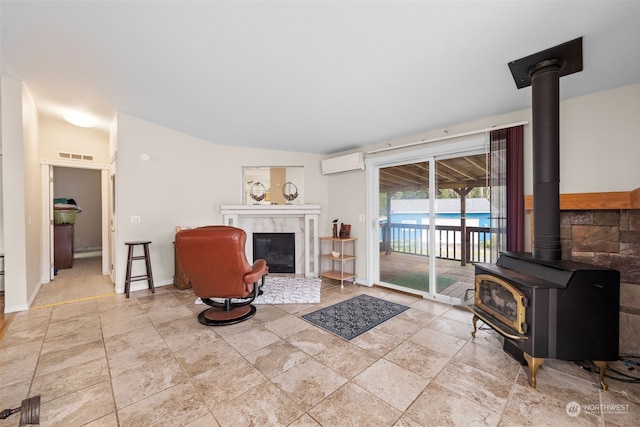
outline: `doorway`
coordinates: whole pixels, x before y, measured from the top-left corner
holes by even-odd
[[[473,289],[474,272],[472,262],[485,260],[490,251],[490,209],[488,186],[488,161],[486,144],[483,137],[472,140],[446,144],[416,152],[391,155],[371,160],[367,176],[370,199],[367,206],[375,225],[369,239],[368,260],[373,267],[370,271],[376,284],[452,303],[460,303],[469,289]]]
[[[109,271],[107,267],[109,261],[108,244],[105,211],[108,212],[106,192],[108,173],[106,169],[65,164],[43,164],[43,175],[49,178],[43,184],[43,203],[48,213],[42,217],[46,223],[43,227],[43,241],[44,258],[47,265],[43,265],[43,277],[42,284],[34,301],[34,306],[62,303],[74,300],[91,298],[115,293],[115,288],[108,275]],[[61,221],[60,215],[54,216],[54,201],[59,206],[77,207],[79,211],[72,220]],[[71,261],[61,264],[54,255],[62,247],[65,252],[71,251]],[[55,233],[62,228],[66,233]],[[73,222],[73,224],[58,224],[61,222]]]

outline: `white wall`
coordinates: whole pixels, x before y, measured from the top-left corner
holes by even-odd
[[[305,203],[319,203],[326,211],[328,198],[326,180],[320,173],[320,155],[225,146],[198,139],[119,112],[117,118],[117,171],[116,184],[118,269],[117,290],[123,290],[126,261],[126,241],[151,240],[151,255],[154,280],[159,284],[172,283],[174,272],[174,261],[173,242],[176,225],[195,226],[221,224],[220,204],[240,204],[242,200],[242,167],[259,165],[270,166],[305,166]],[[131,223],[131,216],[140,216],[140,224]],[[133,274],[140,274],[144,265],[140,262]],[[147,286],[145,281],[133,283],[143,287]],[[148,160],[143,160],[142,155],[148,155]],[[327,223],[325,233],[330,227]]]
[[[22,104],[23,124],[23,142],[25,166],[24,172],[25,190],[26,237],[27,294],[31,304],[41,283],[41,274],[42,256],[41,252],[42,242],[42,231],[41,169],[38,144],[39,130],[38,113],[27,87],[23,82],[22,86],[23,94]]]
[[[326,217],[327,222],[331,222],[335,219],[338,219],[338,231],[340,228],[340,223],[351,224],[351,230],[350,237],[358,239],[355,243],[356,255],[356,275],[358,279],[366,277],[366,255],[365,251],[366,247],[366,233],[371,225],[364,222],[359,222],[359,215],[364,215],[366,211],[365,206],[366,201],[365,180],[366,179],[364,171],[346,172],[327,176],[330,190],[329,197],[329,206]],[[323,235],[331,235],[329,231]]]
[[[560,146],[561,154],[560,193],[576,193],[610,191],[629,191],[640,187],[640,169],[636,166],[640,153],[640,83],[561,101],[560,106]],[[442,129],[365,146],[361,151],[425,139],[437,138],[519,121],[531,121],[531,110],[527,109],[497,116],[493,116],[470,122],[450,126],[446,130]],[[524,131],[525,194],[532,194],[532,145],[531,125],[526,125]]]
[[[560,114],[560,142],[561,155],[560,193],[629,191],[640,187],[640,83],[620,88],[571,99],[561,103]],[[531,181],[531,176],[526,176],[527,180]]]
[[[560,107],[560,193],[571,193],[615,191],[629,191],[640,188],[640,168],[637,163],[640,158],[640,83],[624,87],[562,101]],[[357,245],[357,276],[366,281],[365,242],[366,231],[363,224],[356,222],[358,215],[365,211],[365,171],[358,171],[331,176],[329,180],[329,216],[357,224],[352,230],[352,236],[363,240]],[[366,152],[373,149],[465,133],[494,126],[523,121],[531,122],[531,110],[527,109],[498,116],[487,117],[473,122],[458,124],[442,129],[373,144],[357,150]],[[526,194],[532,194],[532,135],[530,124],[524,127],[524,185]],[[424,146],[401,149],[409,153]],[[525,236],[529,247],[530,232],[526,229]],[[457,140],[451,140],[440,144],[452,143]],[[377,156],[371,154],[366,157]]]
[[[241,166],[305,166],[305,203],[321,203],[323,211],[320,223],[321,235],[331,234],[331,219],[352,224],[352,236],[359,238],[357,270],[358,277],[365,278],[365,224],[358,222],[358,216],[365,211],[365,172],[353,172],[327,177],[320,175],[320,155],[231,147],[197,139],[124,114],[120,114],[112,129],[117,129],[117,137],[110,136],[111,147],[118,147],[117,207],[118,289],[123,290],[126,257],[125,240],[151,239],[154,277],[159,284],[171,283],[173,274],[173,238],[175,225],[200,225],[221,223],[219,205],[241,203]],[[41,235],[40,176],[38,148],[38,118],[27,89],[21,82],[2,75],[1,86],[4,239],[6,252],[5,265],[5,311],[12,311],[26,308],[38,291],[41,260]],[[627,191],[640,187],[637,160],[640,156],[640,84],[638,84],[561,102],[561,192]],[[524,110],[448,127],[449,135],[502,124],[531,119],[531,110]],[[525,126],[525,193],[532,193],[531,158],[531,128]],[[364,147],[362,151],[387,145],[445,136],[444,129],[390,141],[384,141]],[[130,224],[133,214],[141,217],[141,224]],[[150,161],[140,160],[141,153],[150,155]]]
[[[37,142],[38,132],[38,119],[36,110],[28,90],[22,82],[7,76],[2,76],[0,82],[3,160],[3,210],[5,249],[5,313],[26,309],[35,296],[40,283],[41,243],[40,171]]]
[[[109,160],[108,141],[108,134],[91,128],[81,128],[70,124],[61,120],[56,120],[46,116],[39,116],[39,146],[41,159],[47,161],[65,161],[57,156],[59,152],[93,155],[95,159],[90,162],[84,161],[75,163],[91,165],[93,168],[96,165],[108,165]]]

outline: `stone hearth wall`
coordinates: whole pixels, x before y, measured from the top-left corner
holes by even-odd
[[[627,355],[640,355],[640,284],[640,210],[569,210],[561,212],[561,234],[563,259],[583,262],[615,269],[621,272],[620,319],[620,353]]]

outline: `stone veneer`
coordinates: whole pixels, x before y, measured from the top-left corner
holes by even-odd
[[[577,261],[615,269],[621,272],[620,318],[620,355],[640,355],[640,281],[640,210],[562,210],[560,216],[563,259]]]

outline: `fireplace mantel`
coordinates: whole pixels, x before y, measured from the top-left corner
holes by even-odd
[[[221,205],[221,213],[224,215],[246,215],[250,216],[263,215],[271,216],[288,215],[303,215],[312,214],[319,215],[321,211],[321,206],[318,204],[302,204],[280,205],[268,205],[257,204],[253,205]]]
[[[300,261],[296,260],[296,273],[303,273],[307,277],[317,277],[319,273],[319,250],[318,227],[319,216],[321,212],[321,206],[317,204],[267,205],[255,204],[257,205],[221,205],[221,212],[224,225],[232,226],[244,229],[247,233],[247,243],[245,247],[248,259],[253,259],[252,232],[296,232],[296,256],[301,255]]]

